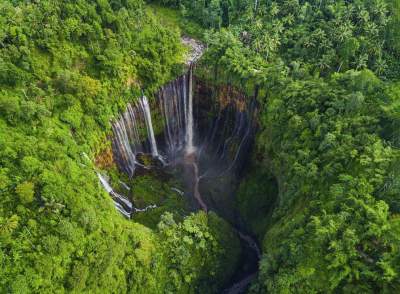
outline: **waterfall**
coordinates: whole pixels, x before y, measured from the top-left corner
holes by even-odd
[[[194,149],[194,142],[193,91],[193,66],[191,65],[188,72],[161,88],[157,95],[161,114],[163,118],[165,139],[168,148],[163,152],[166,157],[172,160],[177,157],[183,150],[187,153],[193,153]],[[150,107],[148,100],[146,96],[142,96],[137,104],[128,104],[126,110],[113,124],[113,149],[115,157],[119,167],[130,176],[133,176],[136,166],[141,164],[136,160],[136,156],[141,153],[148,153],[165,164],[163,157],[159,152],[153,126]],[[147,137],[142,136],[144,126],[147,134]]]
[[[131,215],[134,211],[136,213],[141,212],[145,212],[151,209],[157,208],[157,206],[155,205],[150,205],[144,208],[145,209],[140,209],[133,206],[132,202],[125,197],[125,196],[118,193],[113,189],[106,178],[101,174],[97,172],[97,175],[103,187],[113,199],[115,208],[123,215],[128,218],[131,218]]]
[[[194,152],[193,139],[193,65],[190,65],[189,72],[188,76],[189,76],[188,104],[188,108],[186,118],[187,118],[186,129],[186,151],[185,149],[186,154],[189,154]]]
[[[129,176],[133,176],[135,169],[136,161],[136,157],[132,149],[126,128],[126,117],[122,117],[114,123],[113,126],[114,137],[113,142],[113,147],[115,151],[114,153],[118,155],[116,160],[119,161],[120,165]]]
[[[113,123],[113,149],[115,157],[119,167],[130,176],[133,176],[136,166],[141,164],[136,160],[136,156],[143,153],[152,155],[152,157],[159,160],[165,165],[164,157],[171,161],[178,157],[182,152],[191,153],[194,151],[194,125],[193,102],[193,66],[191,65],[188,72],[166,85],[162,87],[156,95],[159,106],[159,113],[161,114],[164,126],[165,144],[168,148],[160,148],[164,150],[159,150],[156,137],[154,131],[150,106],[146,96],[142,96],[137,104],[128,104],[126,111]],[[143,129],[146,130],[147,136],[143,136]]]
[[[185,193],[177,188],[173,187],[171,187],[171,190],[177,193],[181,196],[185,195],[183,194]]]
[[[110,195],[113,199],[115,208],[122,214],[126,217],[130,218],[133,207],[132,203],[124,196],[119,194],[113,190],[113,189],[106,178],[102,175],[99,173],[97,173],[98,179],[99,177],[100,182],[104,188]]]
[[[188,88],[188,74],[185,74],[161,88],[157,95],[162,116],[163,115],[165,140],[168,149],[165,152],[168,158],[172,160],[178,156],[185,146],[186,142],[186,138],[188,118],[187,109],[189,95],[187,90]]]
[[[137,104],[133,105],[129,103],[125,112],[113,123],[112,127],[114,136],[113,141],[113,149],[116,160],[120,168],[130,176],[132,177],[135,171],[137,165],[145,167],[136,160],[136,155],[143,153],[150,153],[153,157],[159,159],[163,164],[164,162],[163,158],[159,154],[154,132],[149,103],[146,96],[142,96]],[[147,136],[143,137],[141,132],[145,127]]]
[[[98,179],[99,177],[100,182],[104,188],[108,193],[112,193],[113,191],[112,187],[110,185],[107,180],[106,180],[104,176],[103,176],[99,173],[97,173]]]
[[[148,135],[151,148],[151,153],[154,158],[158,158],[159,156],[156,142],[153,128],[151,116],[150,109],[147,97],[143,95],[140,101],[140,104],[142,111],[144,114],[145,121]]]
[[[211,179],[226,176],[239,170],[245,161],[248,148],[251,144],[254,133],[254,124],[253,115],[255,111],[255,102],[241,94],[235,93],[229,85],[222,89],[221,97],[213,100],[207,100],[213,94],[206,94],[205,99],[195,101],[194,88],[194,64],[190,64],[187,72],[159,89],[155,96],[155,108],[151,109],[150,104],[146,96],[142,96],[137,103],[128,103],[126,111],[119,116],[113,123],[113,153],[119,169],[132,177],[138,166],[150,169],[152,167],[157,166],[157,162],[146,167],[141,162],[143,153],[150,155],[155,159],[162,162],[163,166],[172,168],[183,163],[189,166],[195,178],[194,184],[193,195],[201,208],[207,211],[207,205],[201,198],[199,191],[202,179]],[[154,133],[153,120],[163,125],[163,137]],[[204,113],[199,115],[199,108]]]
[[[165,165],[173,165],[181,159],[183,155],[189,155],[194,153],[196,148],[194,141],[195,135],[200,143],[198,155],[200,162],[206,157],[208,162],[214,163],[213,172],[205,171],[200,168],[202,179],[206,174],[212,176],[224,175],[236,166],[253,135],[253,124],[254,102],[242,96],[234,99],[216,103],[215,105],[207,105],[211,114],[213,106],[217,110],[216,115],[212,119],[206,135],[198,133],[194,126],[199,124],[199,118],[195,116],[194,107],[194,79],[193,74],[194,67],[192,63],[186,73],[162,87],[155,96],[159,106],[155,111],[159,116],[164,128],[164,139],[155,137],[152,114],[147,96],[142,96],[136,104],[129,103],[126,110],[113,124],[113,146],[114,156],[118,165],[121,170],[132,177],[137,166],[144,166],[137,159],[138,154],[149,154],[154,158],[160,161]]]
[[[252,99],[239,92],[229,84],[220,85],[217,89],[200,85],[195,87],[194,66],[205,48],[187,37],[183,42],[191,45],[194,49],[187,61],[188,71],[174,80],[162,86],[155,95],[155,102],[152,109],[148,100],[144,95],[135,103],[128,104],[126,110],[113,123],[113,155],[119,169],[132,177],[137,169],[142,172],[139,166],[149,169],[153,167],[162,168],[167,171],[166,176],[178,176],[185,188],[184,192],[172,186],[170,189],[180,195],[192,199],[193,206],[206,212],[212,210],[229,217],[229,212],[224,212],[226,197],[233,193],[242,168],[246,162],[253,139],[256,126],[254,115],[256,111],[256,96]],[[111,196],[118,211],[129,219],[132,214],[146,211],[158,207],[151,205],[141,209],[135,207],[126,197],[115,192],[105,178],[98,173],[100,181],[105,189]],[[256,241],[249,235],[237,228],[236,232],[241,240],[242,246],[254,253],[256,266],[262,253]],[[248,272],[252,267],[246,270],[246,275],[222,293],[242,293],[256,276],[256,272]],[[140,162],[150,159],[143,154],[149,155],[161,162],[162,166],[153,161],[145,166]],[[160,124],[164,127],[160,135],[154,131],[153,122],[157,122],[157,132]],[[257,12],[259,1],[255,0],[255,13]],[[130,187],[121,182],[121,184],[128,192]],[[247,259],[253,260],[252,255],[245,254]],[[160,170],[155,173],[160,176]]]

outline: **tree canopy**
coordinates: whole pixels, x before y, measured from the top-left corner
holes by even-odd
[[[181,71],[183,49],[178,29],[166,28],[148,11],[141,0],[93,1],[0,1],[0,272],[0,293],[162,293],[167,289],[172,293],[192,293],[219,288],[230,273],[221,267],[238,254],[225,245],[237,242],[228,225],[215,216],[202,214],[187,216],[182,224],[174,224],[171,216],[167,215],[158,229],[151,229],[130,220],[126,220],[115,210],[111,199],[99,184],[93,165],[86,157],[93,158],[107,143],[106,135],[110,132],[110,120],[144,89],[150,94]],[[204,283],[204,275],[212,272],[218,278],[212,283]],[[180,254],[176,262],[170,263],[174,254]],[[186,242],[177,242],[182,237]]]
[[[255,293],[394,293],[400,290],[399,246],[400,242],[399,201],[400,190],[399,179],[399,78],[399,1],[390,0],[362,1],[296,1],[291,0],[269,1],[240,1],[240,7],[233,1],[211,1],[180,1],[167,3],[181,8],[182,14],[199,19],[204,27],[211,28],[204,36],[209,48],[203,62],[203,77],[213,83],[230,83],[259,99],[259,130],[254,158],[253,169],[241,186],[239,206],[247,220],[263,239],[263,253],[258,281],[250,290]],[[250,210],[260,206],[273,208],[265,209],[264,216]],[[206,11],[215,6],[219,7],[208,20]],[[278,186],[278,192],[274,192],[273,184]],[[197,4],[199,9],[187,9]],[[266,188],[266,182],[273,187]]]

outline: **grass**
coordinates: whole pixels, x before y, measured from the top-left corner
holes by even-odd
[[[165,7],[155,4],[148,4],[147,7],[148,12],[152,14],[164,25],[173,29],[179,28],[182,34],[195,39],[201,40],[203,39],[204,29],[200,25],[195,22],[185,19],[178,10]]]

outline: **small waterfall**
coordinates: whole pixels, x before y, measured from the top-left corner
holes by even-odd
[[[186,143],[186,138],[188,118],[187,110],[189,93],[188,92],[188,81],[189,79],[188,74],[185,74],[161,88],[157,95],[162,116],[163,115],[165,140],[168,149],[165,152],[168,158],[172,160],[182,151]]]
[[[152,121],[151,116],[150,109],[147,97],[146,96],[142,96],[140,100],[140,104],[142,111],[144,114],[145,121],[148,135],[151,148],[151,153],[154,158],[158,158],[160,156],[159,155],[155,138]]]
[[[187,118],[186,129],[186,148],[185,152],[188,154],[193,153],[195,148],[194,149],[193,142],[193,65],[190,65],[188,76],[189,80],[188,101],[188,108],[186,118]]]
[[[136,105],[128,104],[125,112],[113,123],[112,127],[114,135],[113,142],[113,149],[115,157],[119,167],[130,176],[132,177],[135,171],[137,165],[142,166],[136,159],[136,154],[146,153],[150,153],[153,157],[158,159],[164,163],[163,159],[159,154],[154,132],[151,115],[149,103],[146,96],[142,96]],[[147,136],[145,138],[142,134],[142,131],[145,127]]]
[[[185,193],[177,188],[173,187],[171,187],[171,190],[177,193],[181,196],[185,195],[183,194]]]
[[[123,215],[128,218],[131,218],[131,214],[134,212],[136,213],[141,212],[145,212],[151,209],[157,208],[157,206],[155,205],[150,205],[146,207],[143,209],[141,209],[134,207],[132,203],[124,196],[116,192],[111,186],[106,178],[101,174],[97,172],[97,175],[101,183],[105,190],[109,193],[112,198],[113,199],[115,208]]]
[[[136,158],[135,154],[132,149],[128,135],[126,127],[127,116],[123,116],[113,124],[113,129],[114,137],[113,142],[114,154],[118,154],[116,158],[120,165],[129,176],[133,176],[135,169],[136,162]]]
[[[254,8],[254,12],[257,13],[258,5],[258,0],[255,0]]]
[[[105,178],[104,176],[103,176],[99,173],[97,173],[98,179],[99,177],[100,182],[106,191],[110,194],[114,191],[113,190],[109,183],[108,182]]]
[[[126,217],[129,218],[131,217],[131,214],[133,207],[132,203],[124,196],[119,194],[113,190],[113,189],[106,178],[102,175],[99,173],[97,173],[98,179],[99,177],[100,182],[104,188],[110,195],[113,199],[115,208],[122,214]]]

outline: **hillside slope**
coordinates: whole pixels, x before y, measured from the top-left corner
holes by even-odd
[[[171,215],[165,215],[157,230],[153,230],[123,218],[115,209],[109,196],[100,186],[91,159],[107,143],[106,136],[110,130],[110,120],[144,89],[149,94],[181,72],[183,50],[179,30],[164,27],[145,8],[141,0],[99,1],[2,1],[0,5],[0,263],[0,293],[165,293],[192,293],[200,289],[213,292],[229,275],[225,263],[235,257],[235,253],[223,248],[235,243],[235,238],[229,227],[213,214],[207,215],[201,213],[187,217],[182,223],[175,223]],[[215,282],[204,282],[210,273],[214,274]]]

